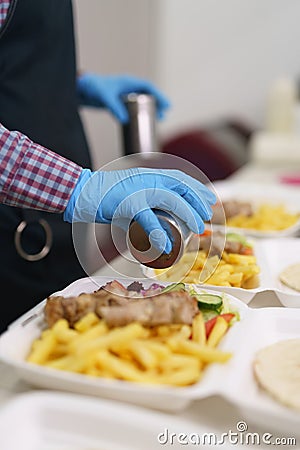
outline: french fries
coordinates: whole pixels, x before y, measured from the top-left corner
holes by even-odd
[[[206,251],[200,251],[198,252],[186,252],[182,257],[179,262],[175,264],[171,267],[166,269],[154,269],[157,279],[168,282],[182,282],[194,284],[206,284],[218,286],[223,286],[248,288],[255,288],[258,284],[258,275],[260,270],[256,262],[255,256],[251,255],[243,255],[223,252],[221,260],[216,256],[207,258]]]
[[[224,325],[223,321],[216,321],[216,330],[206,339],[204,320],[200,311],[194,318],[192,325],[163,325],[147,328],[138,323],[132,323],[124,327],[108,328],[104,321],[98,318],[95,313],[89,313],[80,320],[71,328],[65,319],[58,320],[53,327],[42,332],[40,337],[33,342],[27,361],[54,369],[69,371],[88,375],[94,377],[101,377],[117,379],[140,383],[169,385],[174,386],[187,386],[195,383],[200,380],[207,365],[213,363],[225,363],[231,357],[231,353],[216,348],[227,330],[229,324]]]
[[[263,231],[277,231],[286,229],[295,224],[299,219],[299,214],[289,213],[286,208],[283,204],[276,205],[268,204],[261,204],[258,208],[251,216],[237,215],[233,217],[227,219],[227,225],[234,227],[258,230]]]

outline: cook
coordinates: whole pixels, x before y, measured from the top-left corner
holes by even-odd
[[[86,105],[107,108],[120,122],[127,122],[125,107],[119,99],[121,94],[133,91],[151,93],[156,99],[158,117],[162,118],[170,103],[161,92],[148,81],[129,76],[112,76],[106,77],[88,73],[80,74],[77,78],[75,55],[72,4],[71,0],[0,0],[0,204],[1,286],[10,293],[1,301],[0,318],[0,331],[4,330],[11,321],[53,292],[62,288],[74,280],[86,275],[77,259],[72,241],[72,221],[110,223],[117,207],[121,203],[117,216],[135,217],[149,234],[154,228],[159,230],[158,234],[152,233],[155,245],[167,252],[171,250],[171,243],[150,208],[160,207],[173,209],[196,232],[203,230],[203,221],[211,216],[210,206],[215,200],[213,194],[200,183],[180,172],[139,169],[111,172],[92,172],[90,154],[84,130],[78,112],[79,103]],[[125,201],[129,194],[136,194],[134,201]],[[156,186],[156,193],[148,193]]]

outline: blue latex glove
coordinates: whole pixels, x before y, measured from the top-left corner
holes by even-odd
[[[121,96],[132,92],[139,93],[145,93],[153,95],[156,101],[157,107],[157,119],[163,119],[166,110],[171,106],[168,100],[153,84],[146,80],[127,75],[105,76],[89,73],[81,74],[77,79],[77,87],[80,104],[88,106],[103,107],[109,110],[121,123],[125,123],[129,121],[128,113]]]
[[[166,253],[170,253],[173,245],[166,231],[162,226],[152,209],[158,209],[170,213],[184,223],[189,230],[195,233],[201,233],[205,230],[203,220],[209,220],[212,215],[211,205],[216,202],[215,194],[204,185],[195,179],[178,170],[162,170],[143,168],[134,168],[124,170],[92,172],[88,169],[84,169],[67,205],[64,215],[64,220],[68,222],[111,223],[127,231],[130,221],[134,219],[145,229],[153,246]]]

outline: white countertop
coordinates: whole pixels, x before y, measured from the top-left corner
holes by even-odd
[[[221,398],[215,397],[211,397],[198,401],[196,401],[184,411],[175,416],[186,420],[195,427],[195,433],[197,430],[197,424],[201,424],[203,428],[209,432],[216,432],[221,433],[230,430],[236,430],[236,424],[243,419],[236,408]],[[18,378],[11,369],[0,363],[0,413],[3,405],[23,392],[30,392],[33,388],[20,380]],[[111,277],[118,276],[125,273],[127,276],[138,277],[143,275],[138,264],[131,262],[121,256],[119,256],[109,264],[97,271],[94,275],[99,275]],[[257,295],[249,307],[277,306],[281,306],[275,295],[271,292],[265,292]],[[244,181],[251,178],[254,174],[258,175],[259,171],[256,171],[255,167],[248,166],[241,169],[240,173],[235,174],[232,179]],[[261,433],[270,431],[271,430],[261,429],[248,423],[248,431]],[[260,177],[266,179],[272,178],[270,173],[265,176],[260,170]],[[258,447],[247,445],[246,448],[264,448],[263,443]],[[222,446],[222,448],[231,448],[230,446]],[[233,445],[232,448],[241,448]],[[282,434],[278,433],[279,437]]]
[[[268,183],[280,183],[281,177],[284,176],[295,176],[300,177],[300,163],[296,163],[292,164],[289,163],[285,164],[272,164],[271,162],[259,163],[252,162],[247,164],[243,166],[237,171],[231,175],[229,179],[233,181],[251,182]]]

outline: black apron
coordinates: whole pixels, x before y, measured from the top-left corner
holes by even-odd
[[[0,31],[0,122],[10,130],[17,130],[27,135],[30,139],[58,153],[84,167],[91,167],[91,163],[87,143],[78,111],[78,104],[76,92],[76,58],[74,42],[72,0],[12,0],[6,21]],[[10,322],[55,291],[63,288],[71,282],[86,275],[76,256],[72,239],[72,225],[63,222],[62,214],[39,212],[0,205],[0,332],[4,329]],[[16,229],[24,219],[28,224],[22,233],[21,241],[23,250],[30,255],[39,253],[45,244],[45,230],[39,223],[40,218],[51,226],[53,242],[49,253],[38,261],[28,261],[19,254],[14,241]],[[4,288],[8,294],[3,294]]]

